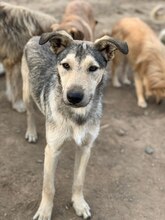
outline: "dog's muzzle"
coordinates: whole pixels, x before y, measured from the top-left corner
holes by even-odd
[[[78,104],[83,100],[84,94],[83,92],[75,91],[69,91],[67,94],[67,100],[70,102],[68,103],[74,104],[72,105]]]
[[[66,105],[69,105],[75,108],[78,108],[87,106],[90,100],[89,100],[86,98],[85,97],[84,91],[81,87],[75,86],[77,87],[73,87],[68,90],[66,95],[66,99],[64,101]]]

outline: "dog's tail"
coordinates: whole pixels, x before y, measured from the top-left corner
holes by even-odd
[[[164,23],[165,21],[165,5],[157,5],[151,12],[151,17],[154,22],[160,23]]]

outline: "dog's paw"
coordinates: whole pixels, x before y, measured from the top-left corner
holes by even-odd
[[[32,132],[27,130],[26,134],[25,135],[25,139],[30,143],[36,143],[38,138],[37,132],[35,131]]]
[[[40,206],[37,211],[33,218],[33,220],[37,220],[35,219],[42,220],[51,220],[52,209],[52,205],[44,203],[41,202]]]
[[[13,110],[14,108],[17,112],[21,113],[26,111],[26,108],[24,102],[21,100],[17,101],[13,104],[12,108],[13,106]]]
[[[113,87],[120,88],[122,86],[120,82],[117,80],[116,80],[112,82],[113,86]]]
[[[73,208],[74,208],[77,215],[83,217],[83,219],[89,219],[91,218],[91,214],[89,205],[87,203],[84,199],[85,198],[78,198],[73,200],[72,199],[73,204]]]
[[[147,103],[144,101],[138,101],[138,106],[142,108],[146,108],[147,107]]]
[[[131,81],[130,80],[126,78],[126,79],[123,80],[123,84],[128,85],[128,86],[131,85]]]

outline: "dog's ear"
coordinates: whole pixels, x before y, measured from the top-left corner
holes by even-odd
[[[84,38],[84,34],[79,30],[73,27],[68,31],[74,40],[83,40]]]
[[[54,31],[58,30],[58,29],[60,25],[57,23],[53,23],[55,24],[51,25],[51,30]]]
[[[105,36],[101,38],[96,40],[94,43],[94,47],[101,52],[102,52],[107,61],[109,61],[109,60],[114,58],[114,53],[117,49],[118,50],[122,53],[124,54],[128,54],[128,46],[126,42],[122,42],[111,37],[107,35],[105,35]]]
[[[66,32],[62,30],[60,31],[53,32],[47,33],[43,33],[40,38],[39,43],[41,45],[42,45],[49,41],[51,46],[51,48],[53,51],[53,52],[57,54],[64,50],[65,48],[69,46],[73,42],[73,38]]]

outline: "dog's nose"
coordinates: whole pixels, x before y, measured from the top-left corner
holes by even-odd
[[[70,90],[67,94],[67,97],[68,101],[72,104],[76,104],[80,103],[83,99],[84,95],[83,91]]]

